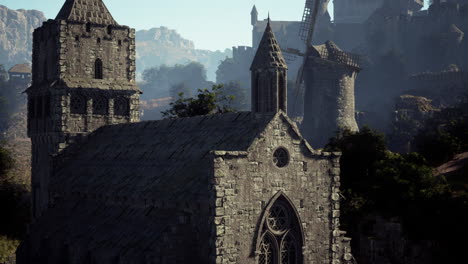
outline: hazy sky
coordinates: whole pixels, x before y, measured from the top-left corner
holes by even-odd
[[[259,12],[259,19],[265,19],[269,10],[272,20],[301,20],[305,0],[194,0],[104,0],[104,2],[118,23],[123,25],[127,25],[138,30],[162,26],[177,30],[183,37],[194,41],[196,48],[214,50],[222,50],[235,46],[244,45],[251,46],[251,38],[250,11],[255,3]],[[55,18],[65,0],[0,0],[1,4],[13,9],[36,9],[44,12],[47,18]],[[332,8],[332,0],[330,8]]]

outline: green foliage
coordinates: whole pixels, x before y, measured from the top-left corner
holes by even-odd
[[[19,246],[20,242],[19,240],[9,238],[5,236],[0,236],[0,263],[3,263],[9,260],[9,257],[15,254],[16,248]]]
[[[452,159],[455,154],[468,151],[468,100],[461,102],[457,107],[443,109],[439,112],[435,113],[434,116],[426,121],[423,128],[415,135],[414,144],[418,152],[425,157],[432,166],[437,166]]]
[[[26,185],[14,183],[12,175],[10,175],[15,163],[10,152],[0,145],[0,209],[2,217],[0,217],[0,235],[5,235],[9,237],[19,239],[25,232],[27,223],[29,222],[30,205],[29,198],[29,191]]]
[[[198,92],[199,92],[196,98],[184,98],[184,94],[182,93],[179,94],[179,98],[174,102],[170,104],[172,106],[169,110],[162,112],[163,116],[169,118],[179,118],[222,113],[231,112],[234,110],[230,107],[230,103],[235,98],[232,96],[227,96],[223,94],[223,85],[213,85],[211,91],[207,89],[199,89]]]
[[[0,184],[2,184],[7,181],[8,181],[10,177],[9,173],[11,169],[12,169],[14,165],[14,161],[11,155],[10,151],[7,150],[7,149],[0,145]]]
[[[373,131],[368,128],[364,128],[360,132],[356,133],[345,131],[334,137],[326,147],[326,151],[342,151],[342,156],[340,164],[341,170],[341,180],[343,194],[346,198],[343,205],[344,214],[349,217],[353,215],[364,215],[372,212],[387,216],[402,217],[406,215],[405,211],[408,205],[417,205],[435,197],[445,196],[450,188],[442,177],[433,177],[432,169],[421,155],[413,153],[403,155],[391,152],[386,149],[384,136]]]

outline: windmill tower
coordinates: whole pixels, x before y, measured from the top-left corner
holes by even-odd
[[[322,1],[306,0],[300,34],[305,43],[305,53],[290,48],[283,51],[291,56],[303,56],[303,62],[298,72],[294,92],[294,101],[291,115],[295,114],[299,100],[303,100],[304,109],[303,120],[301,127],[304,137],[315,147],[323,147],[336,131],[346,129],[353,131],[359,131],[355,118],[355,108],[354,85],[357,74],[360,70],[359,65],[359,56],[342,51],[333,42],[327,41],[324,45],[312,46],[312,39]]]

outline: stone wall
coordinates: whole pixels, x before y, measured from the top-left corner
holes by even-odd
[[[264,211],[274,197],[280,194],[288,199],[297,212],[303,232],[304,240],[302,251],[305,263],[347,263],[343,258],[345,251],[350,253],[349,244],[339,229],[339,153],[332,153],[310,152],[304,141],[300,139],[293,128],[280,117],[271,123],[248,152],[215,152],[215,175],[213,187],[216,191],[216,207],[215,216],[216,232],[215,243],[217,247],[216,256],[216,263],[258,263],[259,252],[258,243]],[[273,163],[273,152],[279,147],[283,147],[289,152],[290,158],[289,164],[281,169]],[[347,259],[351,259],[351,254],[346,254]]]
[[[339,64],[318,59],[312,59],[310,64],[306,65],[306,69],[310,72],[305,78],[306,88],[304,102],[304,120],[302,123],[302,129],[304,136],[313,147],[320,148],[326,144],[330,138],[334,136],[336,131],[347,128],[353,131],[359,131],[355,118],[355,103],[354,90],[355,80],[357,73],[355,69]]]

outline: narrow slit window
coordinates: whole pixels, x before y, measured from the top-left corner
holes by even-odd
[[[103,79],[103,65],[101,59],[96,59],[95,64],[95,79]]]

